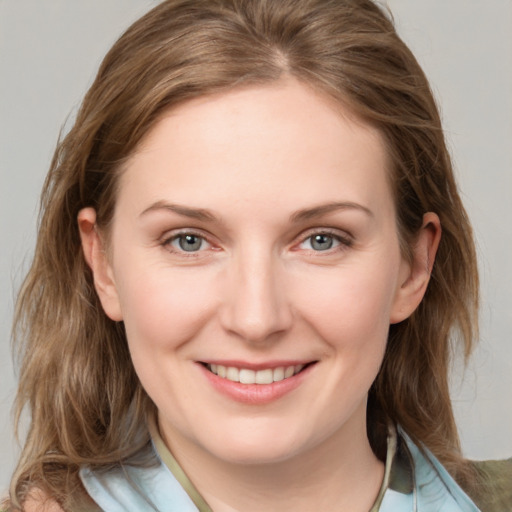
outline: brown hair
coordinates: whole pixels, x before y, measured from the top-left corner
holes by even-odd
[[[11,485],[11,508],[20,507],[30,487],[40,487],[68,510],[82,494],[77,473],[80,464],[105,467],[132,458],[148,440],[144,417],[152,406],[133,369],[122,325],[106,318],[94,289],[91,273],[83,258],[76,220],[79,210],[90,205],[96,209],[99,227],[107,228],[113,215],[119,169],[165,110],[192,98],[248,84],[270,83],[287,74],[343,103],[363,119],[378,128],[388,145],[402,251],[407,255],[427,210],[440,216],[443,234],[427,294],[412,317],[391,327],[384,362],[370,393],[368,408],[368,434],[374,451],[380,456],[385,437],[384,426],[389,419],[399,424],[413,439],[429,448],[457,478],[464,478],[467,466],[462,458],[449,395],[448,374],[453,335],[456,329],[468,357],[476,333],[478,281],[472,232],[458,194],[437,108],[427,81],[415,58],[396,34],[391,19],[371,0],[166,0],[132,25],[107,54],[67,136],[58,146],[43,189],[39,232],[33,264],[18,297],[14,331],[21,357],[20,383],[16,402],[17,418],[27,405],[32,415],[28,436]]]

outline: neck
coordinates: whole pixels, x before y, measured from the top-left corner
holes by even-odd
[[[275,462],[259,464],[241,464],[223,460],[203,451],[196,445],[182,439],[164,440],[187,475],[214,512],[244,512],[293,510],[299,512],[318,510],[325,512],[338,512],[346,510],[353,512],[368,512],[374,503],[382,483],[385,465],[377,459],[372,451],[367,437],[365,424],[359,421],[343,425],[342,429],[312,448],[289,458]]]

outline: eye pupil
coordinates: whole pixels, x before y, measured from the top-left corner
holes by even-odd
[[[333,237],[328,235],[318,234],[311,237],[311,246],[314,250],[321,251],[330,249],[333,245]]]
[[[202,238],[195,235],[187,234],[189,235],[183,235],[179,237],[179,245],[182,250],[189,252],[196,251],[200,249],[202,244]]]

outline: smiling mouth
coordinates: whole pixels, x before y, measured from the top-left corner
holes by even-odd
[[[296,375],[315,362],[311,363],[277,367],[258,370],[228,366],[217,364],[203,364],[209,371],[221,378],[234,382],[244,384],[270,384],[288,379]]]

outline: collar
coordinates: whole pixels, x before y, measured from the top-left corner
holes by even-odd
[[[116,465],[94,469],[88,466],[81,466],[79,474],[86,491],[102,510],[113,512],[169,512],[175,510],[182,512],[213,512],[166,447],[153,420],[148,426],[153,440],[138,463],[121,462]],[[385,475],[378,497],[370,512],[479,512],[478,508],[457,484],[435,457],[423,446],[416,446],[403,430],[389,429]]]
[[[388,489],[403,494],[412,494],[414,487],[414,478],[412,460],[404,442],[398,434],[395,426],[390,424],[388,430],[386,459],[384,477],[378,496],[370,512],[379,512],[383,500]],[[209,506],[187,476],[165,444],[160,434],[155,418],[151,416],[148,420],[148,427],[155,450],[160,459],[181,485],[200,512],[213,512]]]
[[[183,470],[165,444],[160,434],[155,416],[150,416],[148,419],[148,429],[156,452],[163,463],[169,470],[184,489],[192,501],[196,506],[199,512],[212,512],[212,510],[189,479]]]

